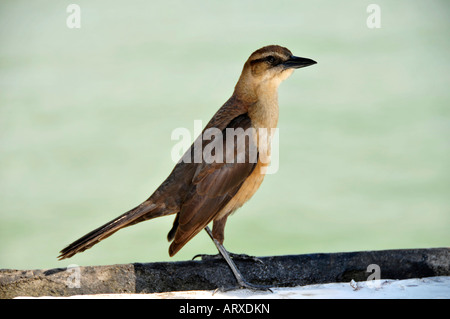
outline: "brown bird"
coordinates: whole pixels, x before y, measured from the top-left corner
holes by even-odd
[[[277,90],[280,83],[292,74],[293,70],[315,64],[313,60],[294,56],[289,49],[276,45],[270,45],[255,51],[246,62],[230,99],[216,112],[199,137],[176,165],[168,177],[147,200],[136,207],[80,238],[62,250],[58,258],[62,260],[84,251],[123,228],[147,220],[168,215],[176,214],[173,226],[166,237],[172,242],[169,248],[169,255],[173,256],[190,240],[202,230],[206,230],[229,265],[241,287],[256,289],[262,288],[246,282],[223,246],[225,225],[228,217],[252,197],[263,181],[270,154],[270,146],[262,142],[266,137],[261,135],[262,129],[269,130],[269,142],[271,137],[270,129],[276,128],[278,120],[278,97]],[[198,149],[205,150],[208,146],[215,150],[210,158],[198,158]],[[204,135],[211,129],[224,133],[207,139]],[[207,225],[213,221],[212,233]],[[252,156],[252,150],[256,150],[256,157]],[[223,152],[219,152],[221,142]],[[227,134],[230,129],[233,135]]]

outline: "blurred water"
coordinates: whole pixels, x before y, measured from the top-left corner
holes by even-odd
[[[81,8],[81,29],[69,29],[66,25],[68,1],[2,1],[0,10],[0,268],[35,268],[65,266],[56,260],[57,252],[67,244],[146,199],[172,170],[170,133],[177,127],[193,128],[194,119],[206,122],[231,94],[244,62],[253,51],[264,45],[275,44],[286,46],[297,55],[312,58],[319,64],[295,72],[280,88],[280,169],[276,174],[268,176],[257,194],[228,221],[225,245],[230,251],[262,255],[420,247],[448,246],[450,220],[449,73],[449,4],[445,1],[377,1],[381,9],[381,29],[369,29],[366,24],[368,1],[229,1],[222,3],[202,1],[114,1],[77,1]],[[169,260],[165,237],[173,222],[170,217],[127,228],[68,262],[86,265]],[[198,253],[216,253],[207,235],[199,234],[174,259],[187,259]]]

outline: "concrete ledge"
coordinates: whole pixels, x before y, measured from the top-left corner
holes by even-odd
[[[175,291],[204,290],[212,290],[218,287],[229,287],[235,285],[235,280],[224,260],[209,260],[207,261],[193,261],[150,263],[140,263],[117,265],[80,267],[72,270],[64,268],[41,270],[20,270],[4,269],[0,270],[0,299],[13,298],[19,296],[68,296],[92,294],[155,293]],[[263,263],[237,260],[237,265],[249,282],[276,287],[291,287],[318,284],[357,281],[366,281],[372,273],[367,271],[369,265],[378,265],[380,272],[380,279],[404,279],[443,276],[450,276],[450,248],[431,248],[429,249],[415,249],[372,251],[261,257]]]
[[[46,296],[38,297],[18,297],[15,299],[119,299],[139,299],[162,300],[174,299],[183,300],[189,299],[214,300],[228,300],[232,299],[249,300],[255,300],[280,299],[284,300],[295,299],[450,299],[450,275],[415,279],[391,280],[383,280],[343,283],[332,283],[311,285],[292,287],[272,288],[273,292],[263,291],[253,291],[242,289],[223,292],[215,292],[211,290],[202,290],[180,291],[147,294],[143,293],[107,294],[78,295],[63,297]],[[292,311],[286,311],[287,316]],[[181,301],[178,305],[182,305]]]

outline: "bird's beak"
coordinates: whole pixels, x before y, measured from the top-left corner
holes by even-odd
[[[283,63],[283,65],[286,69],[290,68],[294,68],[296,69],[306,67],[317,63],[317,62],[311,59],[293,56],[291,56],[288,60]]]

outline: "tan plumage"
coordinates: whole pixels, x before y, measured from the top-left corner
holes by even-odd
[[[143,221],[166,215],[176,214],[173,226],[168,235],[168,240],[172,242],[169,249],[169,255],[173,256],[191,239],[213,221],[213,236],[221,244],[224,239],[224,229],[228,216],[250,199],[262,183],[264,176],[263,163],[258,156],[258,162],[249,160],[249,148],[256,147],[258,154],[270,151],[258,149],[258,134],[247,136],[244,150],[235,145],[226,149],[226,138],[225,129],[230,128],[240,128],[244,131],[249,128],[276,128],[278,120],[278,105],[277,90],[280,83],[292,74],[294,68],[298,68],[314,64],[312,60],[294,57],[290,51],[283,47],[273,45],[264,47],[254,52],[247,61],[232,96],[216,113],[204,129],[217,128],[223,132],[224,154],[232,155],[235,160],[231,163],[225,161],[208,163],[203,160],[201,163],[186,163],[180,160],[167,178],[147,200],[135,208],[87,234],[65,248],[60,253],[59,259],[68,258],[91,247],[120,229]],[[237,163],[236,158],[244,152],[247,159],[244,163]],[[193,156],[195,142],[184,156]],[[213,141],[203,140],[202,147],[206,146]]]

